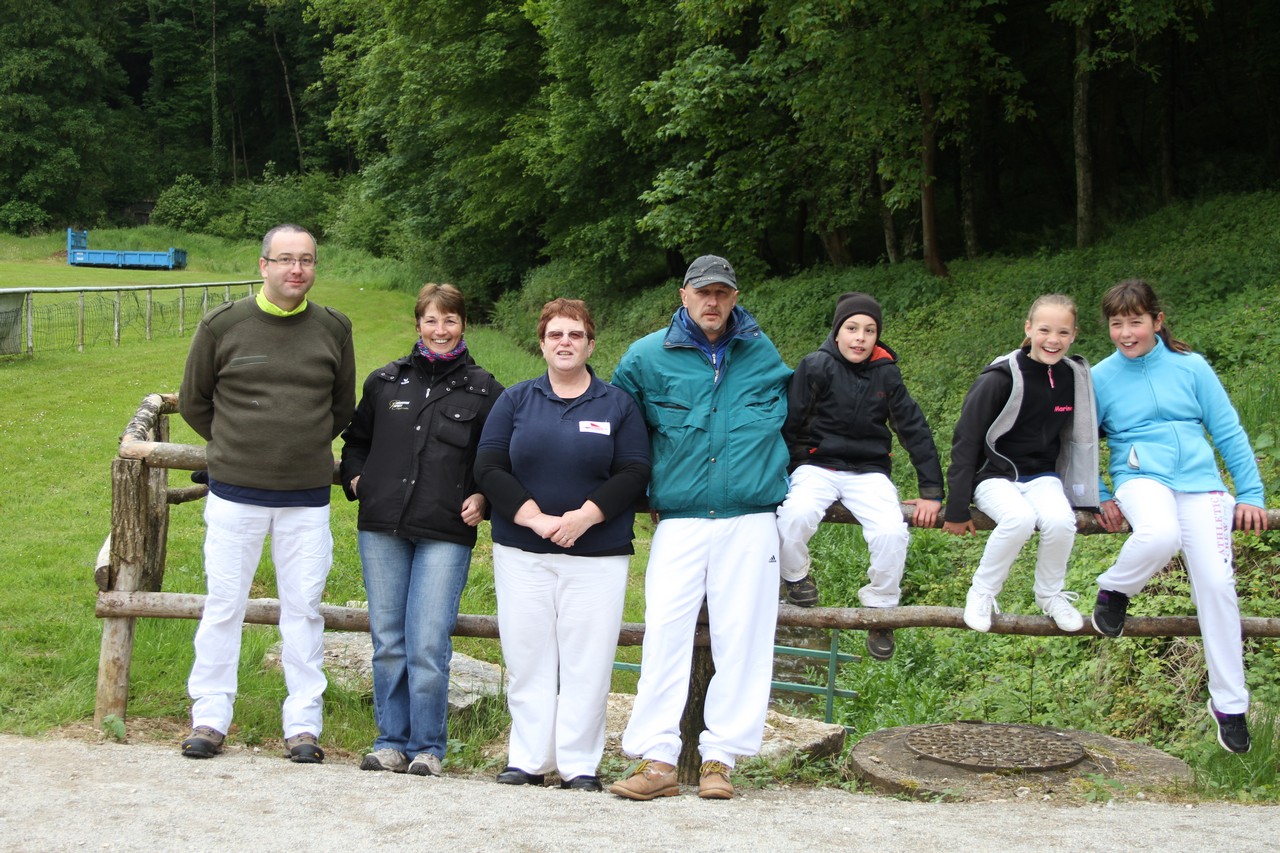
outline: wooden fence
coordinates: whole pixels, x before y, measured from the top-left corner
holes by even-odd
[[[201,499],[208,492],[205,486],[168,488],[166,469],[201,470],[206,467],[204,447],[169,443],[168,415],[178,412],[176,394],[147,395],[125,429],[112,468],[112,528],[96,562],[95,579],[98,589],[95,613],[103,622],[94,723],[112,714],[123,721],[126,714],[134,627],[136,618],[200,619],[205,596],[162,592],[170,505]],[[961,608],[922,606],[886,608],[801,608],[782,604],[777,625],[832,629],[943,627],[965,629]],[[700,625],[695,637],[695,653],[689,700],[682,726],[685,751],[680,761],[681,781],[697,782],[696,750],[706,686],[713,671],[705,625]],[[1129,617],[1125,627],[1125,637],[1199,636],[1199,626],[1195,616]],[[993,615],[992,633],[1038,636],[1069,635],[1044,616]],[[368,632],[369,626],[367,609],[321,605],[327,629]],[[456,636],[498,638],[497,616],[459,614]],[[279,601],[253,598],[248,604],[244,621],[255,624],[279,624]],[[1243,636],[1280,637],[1280,618],[1243,617]],[[626,647],[643,643],[643,623],[623,623],[618,643]],[[1085,534],[1105,533],[1091,513],[1077,513],[1078,532]],[[825,519],[835,523],[857,523],[842,505],[834,504]],[[974,511],[975,526],[986,531],[995,527],[989,517]],[[1267,510],[1269,527],[1280,527],[1280,510]],[[1096,636],[1088,620],[1077,636]],[[914,507],[903,505],[904,516],[909,518]]]

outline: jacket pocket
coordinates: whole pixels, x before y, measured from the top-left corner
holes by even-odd
[[[695,422],[693,410],[686,404],[673,398],[664,397],[662,398],[652,398],[650,411],[656,425],[666,429],[676,429],[701,426]]]
[[[467,448],[472,444],[475,433],[478,427],[477,411],[455,406],[442,405],[440,413],[440,424],[436,434],[438,440],[449,445],[461,448]]]
[[[1126,460],[1128,470],[1151,474],[1171,475],[1179,469],[1179,453],[1176,447],[1159,443],[1135,442],[1130,446]]]
[[[754,401],[734,408],[729,420],[729,431],[726,462],[732,466],[727,481],[727,493],[730,503],[739,506],[761,506],[780,503],[785,497],[788,485],[787,470],[789,455],[781,434],[781,429],[785,416],[785,406],[780,397]]]

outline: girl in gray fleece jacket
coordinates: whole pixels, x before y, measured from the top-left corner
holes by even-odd
[[[975,533],[969,502],[996,522],[967,595],[963,621],[975,631],[990,631],[992,611],[1000,613],[996,599],[1019,552],[1037,527],[1041,536],[1036,565],[1034,591],[1037,605],[1064,631],[1080,631],[1084,620],[1073,604],[1078,594],[1063,591],[1067,564],[1077,530],[1074,509],[1098,506],[1097,418],[1088,363],[1082,357],[1066,355],[1077,334],[1077,307],[1069,297],[1053,294],[1038,297],[1027,316],[1023,347],[994,360],[982,372],[969,391],[954,432],[943,529],[956,536]]]

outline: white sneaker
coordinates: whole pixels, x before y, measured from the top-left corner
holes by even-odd
[[[997,614],[1001,612],[993,594],[980,592],[971,586],[967,594],[963,620],[967,626],[973,630],[981,632],[989,632],[992,622],[991,616],[993,611]]]
[[[1072,603],[1080,597],[1074,592],[1062,591],[1044,600],[1037,601],[1044,614],[1052,618],[1059,629],[1069,632],[1079,631],[1083,626],[1083,617]]]

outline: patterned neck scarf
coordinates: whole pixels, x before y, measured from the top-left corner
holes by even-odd
[[[427,361],[431,363],[438,362],[446,362],[453,361],[466,352],[467,348],[465,339],[461,339],[459,345],[451,351],[442,354],[431,351],[426,345],[424,341],[420,338],[416,346],[416,352]]]

